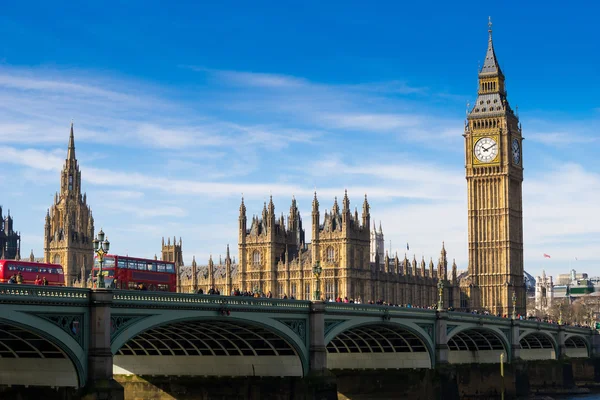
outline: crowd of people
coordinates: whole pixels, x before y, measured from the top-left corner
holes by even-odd
[[[364,303],[360,296],[357,299],[339,296],[335,298],[328,298],[321,297],[322,301],[330,302],[356,304],[364,304],[406,308],[433,310],[438,309],[436,304],[426,306],[419,306],[411,304],[397,304],[386,302],[381,299],[375,301],[371,300]],[[542,318],[517,314],[516,317],[517,320],[526,320],[546,323],[558,325],[559,324],[577,327],[586,327],[588,326],[574,323],[572,324],[565,321],[560,322],[548,316]],[[265,293],[261,291],[242,291],[239,289],[234,289],[229,296],[236,296],[260,298],[273,298],[271,290]],[[512,315],[498,313],[494,314],[487,311],[472,310],[468,309],[465,311],[458,311],[453,307],[448,307],[445,311],[452,312],[464,312],[475,315],[483,315],[511,319]],[[211,287],[206,293],[200,288],[195,294],[205,295],[221,295],[220,290]],[[293,295],[288,297],[285,293],[280,299],[296,300]]]
[[[7,283],[10,284],[24,284],[24,280],[22,275],[20,271],[17,273],[13,274],[9,279]],[[34,282],[34,285],[47,286],[48,282],[46,278],[44,277],[40,278],[40,276],[36,274],[36,278]]]

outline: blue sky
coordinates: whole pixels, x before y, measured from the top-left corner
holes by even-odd
[[[496,53],[507,80],[510,103],[519,107],[524,136],[524,205],[525,267],[531,274],[567,272],[570,267],[598,275],[600,232],[600,166],[596,158],[600,147],[600,74],[596,22],[599,6],[592,3],[564,7],[564,3],[545,1],[543,7],[517,2],[384,2],[305,2],[292,5],[286,2],[106,2],[83,5],[60,2],[4,3],[0,20],[0,104],[1,204],[9,208],[22,235],[23,253],[42,256],[44,215],[59,185],[59,173],[65,158],[70,120],[74,118],[77,153],[97,229],[104,227],[116,252],[149,257],[160,251],[161,236],[182,236],[185,262],[190,263],[193,254],[200,263],[224,252],[227,242],[236,250],[239,200],[243,192],[250,215],[259,213],[271,193],[278,213],[287,211],[294,194],[309,228],[311,195],[316,186],[323,212],[347,187],[352,206],[360,206],[365,191],[369,196],[373,219],[382,221],[387,246],[403,255],[408,241],[411,255],[438,258],[442,240],[461,270],[467,267],[467,226],[463,131],[466,103],[476,98],[477,67],[486,53],[488,15],[492,15]]]

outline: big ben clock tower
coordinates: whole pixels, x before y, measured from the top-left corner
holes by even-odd
[[[478,98],[468,115],[465,127],[466,177],[468,188],[468,229],[469,251],[470,307],[474,309],[485,309],[495,314],[512,315],[514,303],[518,314],[525,314],[525,292],[523,272],[522,189],[523,173],[523,159],[521,150],[522,136],[518,119],[508,103],[504,77],[495,55],[490,21],[488,45],[485,61],[479,73]]]

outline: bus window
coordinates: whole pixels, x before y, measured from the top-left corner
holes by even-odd
[[[104,258],[104,262],[103,264],[104,268],[114,268],[115,266],[115,261],[114,257],[106,257]]]
[[[157,271],[157,265],[159,265],[155,262],[153,263],[152,264],[152,271]]]
[[[138,288],[138,284],[135,282],[130,281],[129,284],[129,285],[128,289],[131,290],[136,290]]]
[[[127,264],[126,260],[119,259],[118,262],[118,268],[127,268]]]
[[[169,291],[169,285],[163,284],[157,284],[157,290],[160,291]]]
[[[158,272],[165,272],[166,268],[164,263],[159,263],[158,266]]]
[[[146,269],[149,271],[151,271],[156,270],[152,268],[153,266],[154,265],[150,262],[149,261],[146,265]]]
[[[174,272],[174,264],[166,264],[167,270],[166,268],[166,272]]]

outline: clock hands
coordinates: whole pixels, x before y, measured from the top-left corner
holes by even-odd
[[[496,146],[497,143],[494,143],[494,144],[487,148],[486,148],[482,146],[482,150],[486,152],[495,146]]]

